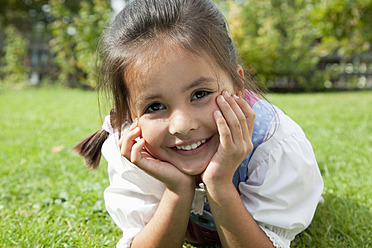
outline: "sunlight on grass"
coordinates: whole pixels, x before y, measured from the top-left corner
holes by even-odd
[[[0,95],[0,106],[2,115],[0,140],[1,182],[0,203],[1,207],[0,214],[0,241],[8,247],[28,247],[36,245],[61,247],[65,246],[86,247],[102,246],[106,245],[113,246],[121,235],[105,210],[103,200],[103,191],[108,184],[106,170],[104,165],[96,172],[90,171],[83,166],[82,160],[71,150],[75,143],[85,136],[98,129],[101,125],[96,102],[96,94],[92,92],[86,92],[75,90],[45,89],[14,92],[8,92]],[[53,151],[56,146],[60,148]]]
[[[301,125],[312,144],[325,182],[324,196],[325,202],[319,206],[312,224],[306,231],[297,237],[293,243],[292,247],[370,247],[372,243],[372,232],[370,226],[372,215],[372,173],[370,167],[372,163],[372,116],[371,112],[372,100],[372,92],[340,92],[342,93],[285,95],[275,95],[268,97],[272,102],[279,105],[285,112]]]
[[[4,92],[0,92],[0,109],[1,117],[0,148],[1,176],[0,187],[0,246],[5,247],[52,247],[114,247],[121,235],[120,231],[115,225],[104,208],[103,191],[109,184],[104,160],[96,173],[83,167],[82,159],[72,152],[72,148],[78,140],[100,128],[101,122],[97,105],[97,93],[57,88]],[[301,125],[314,148],[325,183],[324,197],[326,201],[319,206],[313,224],[293,242],[292,247],[366,247],[372,246],[370,222],[372,218],[372,175],[370,167],[372,163],[372,116],[370,111],[372,104],[372,92],[343,92],[327,94],[270,95],[267,97]],[[185,247],[194,247],[185,243]]]

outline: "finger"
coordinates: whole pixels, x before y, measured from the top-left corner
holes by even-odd
[[[150,160],[153,164],[155,160],[156,161],[145,149],[145,145],[146,143],[144,139],[140,138],[132,147],[132,148],[130,156],[130,161],[149,174],[154,176],[153,169],[154,171],[154,166],[150,166]]]
[[[239,118],[244,120],[244,115],[235,101],[225,90],[222,97],[222,95],[218,96],[217,100],[218,106],[219,106],[222,113],[231,132],[233,143],[237,143],[244,139],[243,138],[242,123],[244,129],[245,121],[240,122]]]
[[[131,162],[136,164],[138,167],[141,163],[142,158],[142,154],[141,152],[143,151],[145,144],[145,140],[142,138],[141,138],[134,144],[133,145],[131,151],[130,158]]]
[[[231,107],[236,115],[239,121],[242,131],[243,135],[243,139],[245,139],[246,140],[251,138],[251,133],[249,130],[249,125],[248,125],[246,116],[242,108],[244,108],[249,107],[249,106],[243,98],[237,94],[235,94],[233,95],[227,99],[226,99],[229,103]]]
[[[138,121],[137,117],[134,121],[124,133],[125,136],[125,133],[131,131],[137,127],[138,126],[138,122],[137,119]],[[119,147],[123,146],[122,145],[123,140],[122,137],[121,137],[119,141]]]
[[[242,97],[237,97],[239,98],[235,98],[236,102],[243,113],[245,121],[247,124],[247,125],[249,132],[247,135],[246,133],[244,134],[251,138],[253,131],[255,117],[255,113],[251,107],[249,105],[246,100]]]
[[[166,167],[166,163],[161,163],[161,161],[155,158],[150,154],[148,152],[145,148],[146,141],[142,138],[140,138],[137,143],[133,145],[131,156],[131,162],[138,166],[141,169],[150,175],[159,180],[165,182],[167,179],[166,175],[173,169],[176,170],[176,168],[172,166],[171,167],[167,166]]]
[[[223,147],[231,147],[231,146],[233,143],[232,137],[229,126],[228,125],[225,119],[222,114],[219,110],[218,110],[214,112],[214,116],[220,138],[220,143],[222,146]]]
[[[139,127],[135,127],[132,131],[128,129],[121,138],[120,140],[121,142],[120,149],[122,156],[127,157],[125,158],[129,159],[131,158],[131,154],[132,148],[136,143],[135,139],[139,137],[140,137],[141,132]]]

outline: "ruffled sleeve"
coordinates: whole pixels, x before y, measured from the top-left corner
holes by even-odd
[[[304,230],[310,225],[323,190],[323,182],[315,157],[312,147],[300,127],[285,114],[281,113],[276,117],[268,135],[268,139],[260,145],[257,148],[248,164],[248,180],[239,184],[239,188],[243,202],[248,210],[276,247],[289,247],[291,242],[297,234]]]
[[[110,184],[104,192],[105,205],[108,212],[116,224],[123,232],[123,236],[118,243],[116,247],[129,247],[133,239],[137,234],[150,220],[157,208],[165,188],[164,184],[145,173],[133,164],[121,156],[118,144],[118,133],[114,133],[108,138],[103,145],[102,149],[102,153],[108,162],[108,172]]]

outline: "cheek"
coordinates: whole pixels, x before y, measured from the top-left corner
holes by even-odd
[[[142,137],[146,142],[145,148],[151,155],[158,159],[166,161],[164,155],[163,151],[165,139],[166,139],[166,130],[164,126],[165,125],[158,121],[151,121],[145,120],[147,121],[141,121],[141,117],[139,120],[139,126],[141,129],[141,135]]]
[[[163,140],[164,132],[164,125],[162,125],[157,121],[156,121],[145,119],[140,118],[138,124],[141,129],[141,135],[142,137],[146,142],[147,143],[152,146],[156,146],[158,144]]]
[[[211,102],[203,108],[200,108],[197,112],[200,117],[200,119],[203,119],[206,124],[211,127],[217,128],[214,118],[214,112],[218,110],[219,110],[219,108],[216,101],[218,95],[214,96]]]

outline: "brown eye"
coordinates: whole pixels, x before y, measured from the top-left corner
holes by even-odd
[[[152,113],[160,110],[165,109],[165,108],[164,104],[160,103],[154,103],[150,105],[150,107],[149,105],[145,111],[145,113]]]
[[[204,97],[209,94],[210,94],[210,92],[202,90],[194,92],[191,98],[191,100],[196,100]]]

